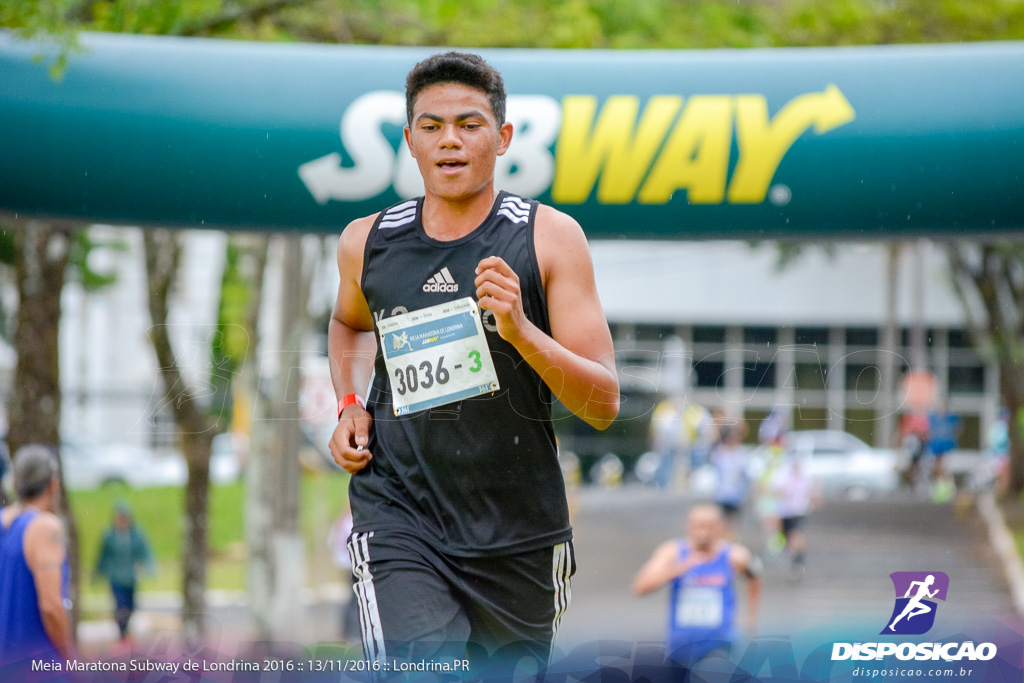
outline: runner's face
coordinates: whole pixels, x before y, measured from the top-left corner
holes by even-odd
[[[709,512],[701,511],[695,511],[690,517],[687,524],[687,529],[692,545],[699,550],[708,550],[718,540],[721,529],[721,521],[717,516]]]
[[[507,123],[498,126],[493,114],[488,97],[482,90],[455,83],[442,83],[427,87],[418,94],[414,104],[412,125],[405,128],[405,137],[411,153],[416,160],[427,192],[443,199],[456,201],[470,197],[488,189],[492,184],[496,157],[505,153],[512,138],[512,125]]]

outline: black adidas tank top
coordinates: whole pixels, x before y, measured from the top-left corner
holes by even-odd
[[[388,373],[379,346],[366,407],[373,419],[368,448],[374,456],[369,465],[352,478],[349,489],[356,532],[410,533],[455,556],[497,555],[538,549],[571,539],[564,485],[557,458],[551,415],[552,393],[516,349],[498,335],[491,312],[479,309],[501,389],[497,392],[398,417],[394,415]],[[377,323],[384,318],[468,296],[475,297],[475,269],[480,260],[491,255],[501,256],[520,277],[524,312],[530,321],[550,335],[545,297],[534,246],[535,202],[501,191],[484,222],[466,236],[449,242],[429,238],[422,226],[422,198],[399,203],[380,214],[366,239],[361,288]]]

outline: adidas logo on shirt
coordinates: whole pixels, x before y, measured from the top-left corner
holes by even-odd
[[[447,267],[444,267],[424,284],[422,289],[426,292],[457,292],[460,287],[456,284]]]

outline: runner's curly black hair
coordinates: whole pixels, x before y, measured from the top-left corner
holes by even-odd
[[[457,83],[481,90],[488,96],[493,114],[499,126],[505,122],[506,92],[503,80],[499,72],[478,55],[471,53],[451,51],[434,55],[415,65],[406,77],[406,96],[407,116],[410,126],[412,122],[415,99],[424,88],[440,83]]]

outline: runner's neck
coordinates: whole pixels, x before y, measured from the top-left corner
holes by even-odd
[[[464,237],[472,232],[483,223],[492,210],[497,193],[491,184],[482,191],[463,201],[450,201],[428,193],[425,196],[422,212],[423,229],[428,236],[439,241],[452,241]]]

